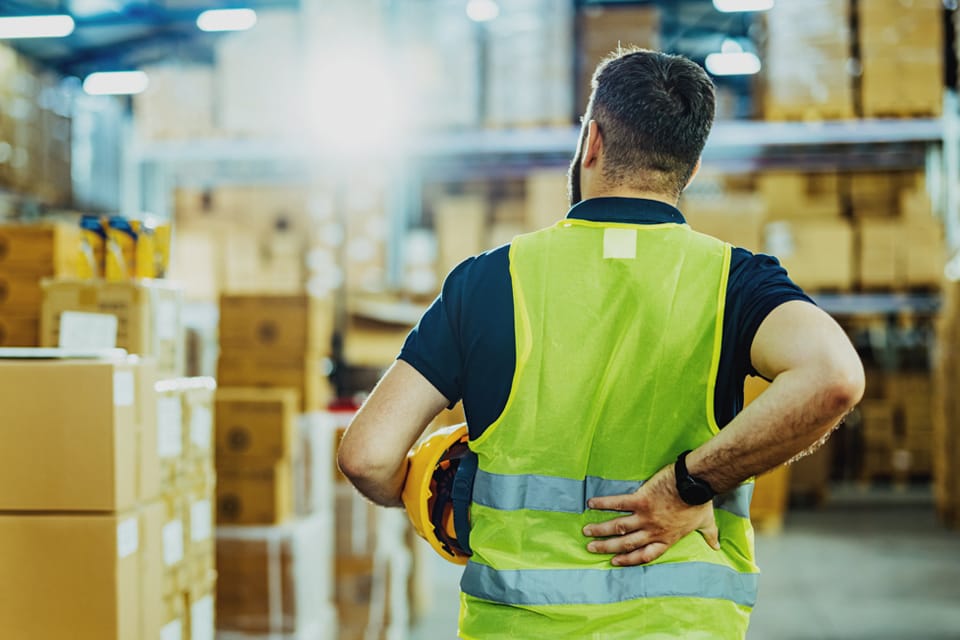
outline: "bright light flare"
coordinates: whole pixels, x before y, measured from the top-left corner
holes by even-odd
[[[487,22],[496,19],[499,15],[499,6],[495,0],[469,0],[466,7],[467,16],[472,20],[476,22]]]
[[[738,42],[728,39],[723,42],[720,53],[711,53],[706,57],[705,64],[707,71],[716,76],[737,76],[758,74],[762,67],[761,62],[757,55],[751,52],[745,52]]]
[[[198,16],[196,23],[199,29],[206,32],[246,31],[255,26],[257,22],[257,13],[251,9],[223,9],[221,10],[206,10]]]
[[[47,38],[66,37],[73,33],[75,26],[73,18],[67,15],[44,15],[42,16],[28,16],[6,17],[0,18],[0,39]]]
[[[120,72],[98,72],[88,75],[83,82],[83,90],[90,95],[132,95],[144,92],[150,84],[147,74],[141,71],[122,71]]]
[[[756,12],[767,11],[773,8],[774,4],[774,0],[713,0],[714,7],[719,11],[725,13],[748,12]]]

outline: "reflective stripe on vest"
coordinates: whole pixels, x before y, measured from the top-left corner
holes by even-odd
[[[642,565],[609,570],[587,569],[551,569],[497,570],[485,565],[469,562],[461,581],[461,589],[469,595],[487,600],[523,605],[609,604],[642,598],[671,597],[711,598],[728,600],[740,605],[752,607],[756,601],[758,574],[741,573],[722,565],[700,562]]]
[[[473,496],[474,503],[500,510],[514,510],[525,509],[571,513],[582,513],[587,510],[586,503],[590,498],[634,493],[644,481],[621,481],[589,476],[583,481],[573,479],[531,474],[519,475],[507,475],[478,470],[474,481]],[[754,487],[753,483],[747,483],[730,492],[714,498],[714,506],[744,518],[749,518],[749,509]]]

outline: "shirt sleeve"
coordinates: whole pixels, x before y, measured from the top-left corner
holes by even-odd
[[[469,258],[458,266],[447,276],[440,294],[433,302],[407,337],[398,357],[412,366],[432,384],[449,402],[450,409],[462,398],[462,384],[463,358],[459,333],[461,309],[467,273],[474,258]]]
[[[728,287],[728,303],[731,313],[725,320],[735,323],[731,335],[735,335],[735,369],[740,379],[746,375],[758,375],[751,362],[750,352],[755,335],[760,325],[771,311],[788,301],[799,300],[815,303],[798,285],[793,282],[776,257],[763,254],[753,254],[743,249],[733,249],[737,259],[732,259]]]

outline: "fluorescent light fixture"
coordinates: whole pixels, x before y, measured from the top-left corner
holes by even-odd
[[[749,52],[723,52],[709,54],[706,58],[705,65],[708,72],[716,76],[755,75],[762,69],[761,62],[757,55]]]
[[[147,74],[141,71],[122,71],[118,72],[98,72],[88,75],[83,82],[83,90],[90,95],[131,95],[141,93],[147,89],[149,82]]]
[[[257,22],[257,13],[251,9],[223,9],[221,10],[207,10],[199,15],[196,22],[198,28],[203,31],[208,32],[243,31],[251,29]]]
[[[75,25],[73,18],[67,15],[43,15],[41,16],[28,16],[6,17],[0,18],[0,39],[63,37],[70,35],[74,31]]]
[[[770,10],[774,5],[774,0],[713,0],[714,7],[719,11],[724,13],[747,12],[757,12]]]
[[[486,22],[491,21],[498,17],[499,13],[499,6],[495,0],[469,0],[466,7],[466,12],[469,18],[476,22]]]

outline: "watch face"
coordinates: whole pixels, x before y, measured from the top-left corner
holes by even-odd
[[[680,496],[687,504],[694,505],[702,505],[712,499],[712,492],[709,488],[697,483],[693,480],[685,483],[680,492]]]

